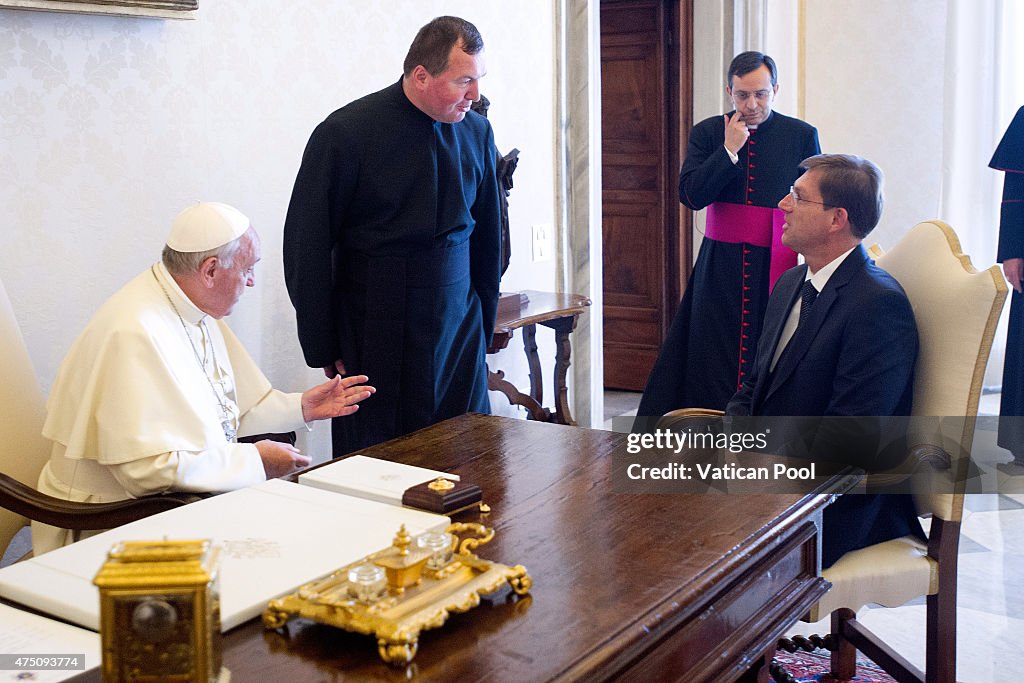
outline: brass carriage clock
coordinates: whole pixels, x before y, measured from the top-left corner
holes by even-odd
[[[102,667],[103,681],[217,681],[221,674],[221,647],[218,562],[219,548],[204,540],[165,541],[123,542],[114,547],[94,580],[100,591],[101,615]]]

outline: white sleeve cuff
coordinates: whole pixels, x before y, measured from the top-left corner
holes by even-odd
[[[190,492],[220,492],[244,488],[266,480],[266,474],[258,451],[253,444],[226,443],[218,447],[196,452],[178,451],[160,454],[116,465],[109,466],[112,474],[131,496],[136,497],[172,490]]]
[[[302,393],[286,393],[272,389],[254,406],[241,416],[238,432],[240,436],[269,433],[281,433],[296,430],[303,427],[308,431],[311,427],[303,420],[301,400]]]
[[[738,155],[734,153],[726,147],[725,147],[723,143],[723,147],[727,153],[731,161],[734,165],[738,163],[739,159]]]

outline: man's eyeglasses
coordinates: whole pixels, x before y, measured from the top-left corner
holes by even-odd
[[[788,194],[795,204],[802,202],[818,204],[819,205],[830,208],[838,208],[833,205],[819,201],[803,199],[798,195],[794,186],[791,186]]]
[[[732,91],[732,95],[734,99],[740,102],[744,102],[752,97],[759,101],[763,101],[767,100],[771,92],[770,90],[759,90],[752,93],[744,91]]]

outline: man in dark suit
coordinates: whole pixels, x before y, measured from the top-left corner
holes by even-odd
[[[768,301],[762,338],[753,367],[725,410],[729,416],[785,416],[860,417],[909,415],[912,399],[913,370],[918,348],[917,331],[911,307],[901,285],[869,259],[861,242],[876,225],[882,212],[882,172],[872,162],[852,155],[817,155],[804,160],[800,167],[806,171],[778,205],[786,215],[781,242],[803,256],[805,263],[782,274]],[[824,511],[822,565],[828,567],[848,551],[909,534],[923,535],[910,495],[844,495]],[[824,421],[813,440],[828,440],[831,423]],[[812,455],[821,451],[812,443],[808,448]]]

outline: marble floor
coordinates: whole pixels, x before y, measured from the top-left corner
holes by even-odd
[[[979,414],[991,416],[980,418],[976,427],[974,457],[990,489],[998,493],[969,494],[966,499],[959,554],[958,591],[958,659],[957,678],[964,683],[990,683],[1024,680],[1024,649],[1016,640],[1024,634],[1024,474],[1013,476],[997,469],[996,465],[1010,460],[1010,453],[995,446],[996,420],[993,416],[998,412],[999,394],[982,396]],[[917,666],[924,668],[925,599],[921,598],[898,608],[865,607],[857,617]],[[612,418],[622,415],[634,415],[639,398],[637,393],[610,391],[605,394],[605,428],[612,428]],[[798,624],[790,634],[828,633],[828,624],[826,620],[815,624]]]

